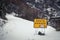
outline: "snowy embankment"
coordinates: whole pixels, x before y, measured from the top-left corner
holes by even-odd
[[[55,29],[49,26],[45,29],[45,31],[46,35],[44,36],[38,35],[34,35],[35,33],[35,29],[33,27],[33,22],[26,20],[25,20],[21,18],[14,17],[13,15],[6,15],[7,19],[8,17],[8,22],[5,24],[3,30],[4,28],[4,33],[5,33],[4,37],[5,39],[3,40],[60,40],[60,32],[56,32]],[[40,30],[40,29],[39,28],[39,30]]]

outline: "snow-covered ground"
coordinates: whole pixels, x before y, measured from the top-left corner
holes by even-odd
[[[3,40],[60,40],[60,32],[55,31],[55,29],[49,26],[45,29],[45,34],[47,34],[43,36],[39,35],[35,35],[35,28],[34,30],[33,25],[34,23],[30,21],[22,19],[22,18],[15,17],[12,15],[6,15],[7,19],[8,17],[8,22],[4,25],[3,32],[4,30],[4,35]],[[39,30],[40,30],[40,29],[39,28]]]

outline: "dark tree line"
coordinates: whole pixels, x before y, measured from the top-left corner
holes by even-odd
[[[27,14],[29,14],[28,9],[30,10],[32,10],[32,8],[29,7],[30,7],[23,3],[27,3],[27,2],[31,3],[32,5],[35,5],[36,8],[38,8],[38,9],[42,10],[40,11],[41,13],[39,13],[39,16],[40,16],[40,14],[42,14],[42,17],[43,15],[45,16],[44,14],[48,15],[49,16],[49,14],[48,14],[49,12],[47,11],[45,12],[43,11],[44,10],[44,5],[45,5],[45,8],[48,8],[48,6],[49,6],[59,11],[60,11],[60,8],[58,6],[60,6],[60,1],[57,1],[57,0],[43,0],[43,1],[41,0],[39,2],[35,2],[35,0],[16,0],[16,2],[15,2],[15,0],[14,0],[14,2],[9,2],[13,0],[2,0],[0,1],[0,18],[7,20],[7,18],[5,17],[6,13],[11,13],[11,12],[15,12],[16,14],[19,14],[19,16],[24,18],[27,15],[29,17],[30,16],[31,18],[34,19],[32,18],[33,16],[35,17],[34,14],[32,14],[32,13],[34,13],[34,12],[32,12],[32,11],[30,12],[31,13],[31,16]],[[19,1],[22,1],[23,2],[22,5],[18,3],[20,3]],[[23,7],[24,5],[26,8]],[[38,15],[37,13],[38,11],[36,10],[37,11],[36,13]],[[21,14],[22,16],[20,16]],[[16,2],[18,2],[16,3]],[[29,8],[27,9],[27,8]],[[21,6],[22,6],[22,7]],[[34,10],[34,9],[33,9]],[[41,11],[42,11],[42,12]],[[31,16],[32,16],[32,17]],[[27,18],[26,18],[27,19]],[[30,20],[30,19],[29,20]]]
[[[1,0],[0,3],[0,18],[5,19],[3,20],[7,20],[6,16],[5,18],[6,14],[6,13],[10,13],[16,10],[17,8],[18,7],[14,4],[9,2],[9,0]]]
[[[1,0],[0,3],[0,18],[7,20],[5,16],[6,14],[6,9],[5,9],[8,3],[4,0]]]

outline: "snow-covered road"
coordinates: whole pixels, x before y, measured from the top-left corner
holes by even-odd
[[[55,31],[55,29],[49,26],[45,29],[45,31],[46,35],[44,36],[38,35],[34,35],[35,33],[35,29],[33,27],[33,22],[26,20],[25,20],[21,18],[14,17],[13,15],[7,15],[6,17],[8,18],[8,22],[5,24],[3,29],[4,33],[4,40],[60,40],[60,32]],[[39,30],[40,30],[40,29],[39,28]]]

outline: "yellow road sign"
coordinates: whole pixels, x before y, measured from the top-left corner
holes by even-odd
[[[34,28],[47,28],[47,20],[45,19],[34,19]]]

